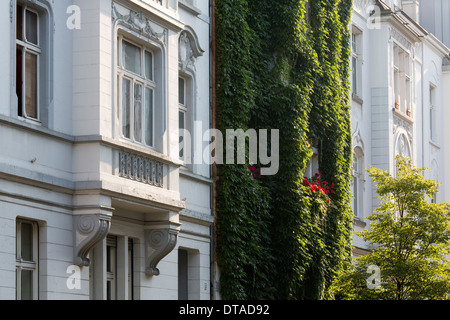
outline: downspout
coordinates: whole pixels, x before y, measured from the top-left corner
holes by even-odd
[[[425,114],[424,93],[424,85],[425,87],[424,78],[424,60],[425,62],[424,55],[424,46],[422,41],[422,45],[421,48],[422,52],[421,75],[421,83],[422,81],[421,90],[421,95],[422,121],[422,132],[421,136],[422,144],[422,163],[420,167],[424,167],[425,165],[425,138],[424,140],[425,132],[425,125],[424,120]],[[423,174],[425,174],[424,171]]]
[[[215,129],[216,127],[216,75],[215,71],[216,53],[215,26],[215,0],[209,0],[210,12],[210,41],[211,45],[210,50],[210,128]],[[210,168],[210,175],[212,179],[211,192],[211,214],[213,217],[213,223],[210,228],[211,237],[210,252],[210,299],[215,301],[216,282],[215,284],[216,264],[216,173],[217,175],[215,161]],[[215,141],[212,141],[213,148],[215,151]]]

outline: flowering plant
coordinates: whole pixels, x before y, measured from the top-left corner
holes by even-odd
[[[254,166],[253,166],[250,165],[246,167],[251,171],[253,179],[259,180],[261,177],[261,170],[256,169]]]
[[[309,195],[314,197],[315,198],[321,198],[327,202],[328,203],[330,203],[330,198],[327,196],[331,193],[334,194],[335,192],[334,187],[334,183],[329,184],[327,181],[321,180],[321,173],[316,173],[314,177],[309,179],[308,177],[304,177],[303,180],[302,184],[307,187],[309,188]]]

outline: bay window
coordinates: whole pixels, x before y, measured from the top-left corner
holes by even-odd
[[[119,99],[122,134],[123,137],[137,143],[150,147],[154,147],[154,109],[155,99],[154,94],[157,85],[154,79],[154,56],[153,52],[144,46],[133,42],[123,38],[123,36],[119,36],[118,47],[118,93]]]

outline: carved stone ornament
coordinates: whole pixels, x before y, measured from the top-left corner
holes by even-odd
[[[412,143],[413,137],[413,126],[410,122],[399,117],[395,115],[394,114],[393,121],[393,134],[395,134],[401,129],[403,129],[407,134],[409,142]]]
[[[122,9],[128,11],[128,14],[121,14],[117,8],[115,3],[112,1],[112,18],[114,24],[117,20],[118,21],[130,29],[135,31],[148,38],[165,42],[164,41],[166,33],[166,30],[158,34],[152,27],[152,22],[148,19],[145,16],[142,12],[138,12],[128,9]]]
[[[373,8],[373,7],[376,3],[376,1],[374,0],[354,0],[353,4],[353,8],[360,13],[365,16],[367,16],[369,12],[369,8]]]
[[[80,215],[74,216],[75,237],[74,256],[74,264],[80,266],[89,266],[90,261],[87,257],[90,250],[101,241],[104,239],[109,231],[111,223],[111,217],[103,214],[87,214],[85,215]]]
[[[182,71],[189,69],[195,70],[195,59],[204,54],[204,50],[199,46],[198,39],[192,29],[186,26],[186,30],[181,32],[179,40],[179,66]]]
[[[392,39],[393,39],[403,47],[408,53],[412,54],[412,48],[414,47],[412,43],[400,32],[396,29],[392,27],[390,28],[389,29],[389,40],[392,41]]]
[[[145,268],[145,273],[150,276],[161,274],[156,265],[175,248],[177,242],[180,224],[171,222],[168,222],[163,224],[157,224],[148,228],[145,232],[145,251],[146,257]]]

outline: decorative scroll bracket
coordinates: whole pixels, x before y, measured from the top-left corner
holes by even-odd
[[[104,239],[109,231],[111,223],[111,216],[103,214],[87,214],[83,215],[78,215],[74,216],[74,231],[75,235],[74,252],[74,264],[80,266],[89,266],[90,261],[87,257],[90,250],[97,244]]]
[[[163,222],[155,222],[148,225],[145,231],[145,238],[146,260],[145,267],[146,267],[145,274],[151,276],[160,274],[157,264],[174,249],[176,245],[181,224],[168,221]]]

